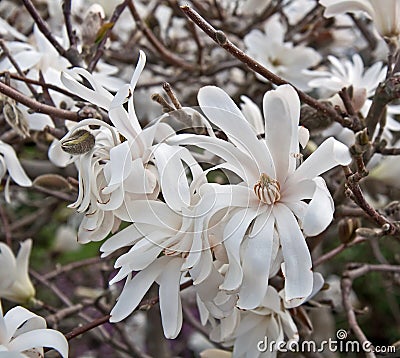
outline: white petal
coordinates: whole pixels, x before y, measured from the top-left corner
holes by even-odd
[[[361,11],[365,11],[369,16],[373,17],[374,13],[375,13],[373,7],[369,1],[357,0],[319,0],[320,4],[326,7],[324,14],[325,17],[330,17],[334,16],[348,12]]]
[[[260,305],[267,291],[273,242],[274,220],[275,219],[268,215],[261,215],[256,218],[252,232],[247,241],[247,246],[244,254],[242,267],[243,269],[243,281],[239,293],[239,299],[237,304],[240,309],[253,309]]]
[[[186,172],[181,159],[184,148],[174,147],[168,145],[164,143],[162,143],[155,148],[154,153],[157,168],[159,172],[162,190],[165,201],[172,210],[179,211],[184,207],[188,207],[190,204],[190,196],[189,185],[186,176]]]
[[[71,92],[76,94],[80,97],[91,103],[96,105],[108,111],[110,105],[113,98],[112,94],[99,85],[92,75],[89,72],[82,68],[74,68],[70,70],[66,70],[61,73],[61,81]],[[83,85],[77,81],[80,76],[89,82],[93,89],[93,90]]]
[[[38,347],[47,347],[52,348],[56,350],[60,353],[63,358],[68,358],[68,343],[65,337],[59,332],[55,330],[49,329],[37,329],[23,334],[15,338],[8,344],[8,349],[13,350],[19,351],[21,352],[31,348]]]
[[[7,340],[8,342],[11,338],[31,330],[42,329],[46,328],[46,323],[45,319],[35,314],[23,307],[18,306],[9,310],[4,317],[4,320],[7,327]]]
[[[299,126],[298,129],[298,133],[299,143],[303,149],[305,148],[309,140],[310,134],[308,129],[302,126]]]
[[[247,183],[255,183],[259,178],[260,173],[256,163],[251,158],[251,156],[240,150],[231,143],[215,138],[199,135],[181,134],[168,139],[168,143],[180,145],[194,145],[204,149],[216,155],[231,165],[233,172],[237,174],[241,179]]]
[[[182,258],[172,258],[170,262],[165,266],[163,272],[157,280],[160,286],[159,291],[160,307],[162,323],[165,337],[169,339],[174,339],[179,333],[181,329],[183,320],[182,319],[182,311],[180,295],[180,278],[182,274],[180,270],[183,262]]]
[[[21,165],[19,161],[13,148],[9,145],[1,141],[0,142],[0,154],[2,154],[8,170],[10,176],[17,184],[21,186],[28,187],[32,185],[31,181],[26,174]]]
[[[351,158],[348,147],[342,143],[331,137],[324,141],[296,170],[288,179],[287,185],[292,185],[304,179],[312,179],[329,170],[338,165],[349,165],[351,161]]]
[[[247,209],[237,211],[229,220],[224,229],[224,241],[223,243],[227,252],[229,262],[229,266],[223,283],[220,287],[221,290],[231,291],[235,291],[240,285],[242,283],[243,273],[240,261],[240,246],[243,240],[245,234],[251,223],[257,214],[257,210],[250,208],[245,208]]]
[[[100,248],[100,251],[103,252],[102,257],[104,257],[120,248],[127,246],[132,245],[144,235],[142,231],[137,229],[135,225],[133,223],[127,227],[109,238]]]
[[[220,88],[212,86],[207,86],[200,89],[198,95],[199,105],[210,121],[222,129],[228,136],[232,143],[252,157],[257,164],[260,172],[264,172],[271,177],[275,178],[275,172],[271,155],[264,142],[258,140],[255,133],[239,109],[230,97]]]
[[[136,200],[133,206],[129,206],[128,209],[129,216],[132,222],[153,225],[163,229],[178,230],[180,227],[182,218],[168,207],[164,202],[152,200]]]
[[[135,275],[124,287],[120,296],[119,297],[117,302],[111,312],[110,322],[118,322],[124,319],[134,311],[157,278],[162,272],[171,258],[164,256],[159,259],[145,269]]]
[[[0,296],[5,292],[7,292],[9,288],[14,282],[16,279],[17,274],[16,271],[17,267],[16,264],[16,260],[14,255],[11,249],[4,243],[0,242]]]
[[[60,167],[65,167],[72,162],[71,161],[72,156],[61,149],[61,144],[59,140],[55,139],[50,146],[48,152],[48,156],[51,162],[56,165]]]
[[[252,126],[254,131],[258,135],[264,134],[265,132],[265,126],[264,122],[263,117],[259,108],[251,99],[243,95],[240,98],[243,103],[241,105],[241,109],[244,116]]]
[[[130,83],[132,90],[134,90],[140,76],[145,66],[146,62],[146,57],[145,53],[141,50],[139,52],[139,56],[137,64],[133,75],[131,79]]]
[[[108,194],[111,192],[127,178],[131,172],[132,168],[132,161],[129,143],[126,141],[113,148],[110,151],[110,160],[107,164],[107,169],[111,174],[111,178],[107,188],[103,189],[103,194]]]
[[[302,222],[303,226],[303,231],[305,235],[309,236],[313,236],[317,235],[327,228],[331,222],[333,218],[334,206],[333,200],[329,191],[323,178],[318,177],[313,180],[315,184],[315,189],[313,197],[309,204]]]
[[[285,287],[286,299],[289,301],[296,299],[302,299],[308,296],[311,292],[313,284],[313,274],[311,270],[312,265],[311,258],[306,242],[295,218],[291,211],[284,204],[276,204],[272,210],[276,220],[276,224],[282,247],[286,270],[285,277]]]
[[[289,85],[283,85],[272,91],[268,91],[264,96],[263,103],[265,122],[266,142],[273,158],[276,172],[276,178],[280,183],[284,183],[289,170],[294,171],[296,160],[294,154],[298,153],[298,126],[300,115],[300,101],[296,91]]]

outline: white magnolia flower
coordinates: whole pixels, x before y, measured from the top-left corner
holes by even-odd
[[[307,74],[302,73],[303,70],[316,65],[320,62],[321,56],[312,48],[300,45],[296,46],[289,42],[284,42],[285,29],[278,17],[274,16],[265,23],[264,33],[259,30],[252,30],[244,39],[248,54],[253,57],[272,72],[282,77],[289,82],[303,90],[309,89],[307,83],[310,78]],[[261,81],[267,81],[264,77],[258,76]]]
[[[208,219],[219,211],[229,209],[229,213],[224,219],[224,226],[221,244],[226,248],[229,265],[224,281],[219,288],[231,292],[239,292],[238,308],[251,309],[257,307],[265,296],[270,268],[274,229],[278,232],[285,265],[285,293],[287,302],[299,304],[311,293],[313,282],[311,258],[303,235],[312,236],[319,234],[328,226],[332,219],[334,210],[333,201],[324,181],[319,175],[338,165],[350,164],[351,158],[347,147],[332,138],[327,139],[312,155],[296,168],[299,156],[299,128],[300,102],[297,94],[291,86],[286,85],[265,94],[263,105],[264,109],[266,140],[258,140],[251,126],[232,100],[223,90],[211,86],[202,88],[199,92],[198,99],[201,108],[211,122],[219,127],[228,136],[228,141],[203,136],[181,135],[170,141],[177,143],[195,145],[212,152],[226,162],[215,167],[226,169],[236,174],[243,181],[238,185],[227,185],[205,184],[199,190],[203,192],[202,205],[208,209]],[[303,201],[311,199],[309,203]]]
[[[174,339],[180,331],[182,323],[182,315],[179,288],[184,273],[189,271],[196,285],[207,279],[213,269],[212,260],[212,254],[207,240],[203,240],[203,230],[196,225],[198,213],[193,212],[199,195],[193,195],[193,188],[189,184],[186,178],[185,166],[190,168],[193,185],[205,180],[204,172],[186,148],[170,146],[162,142],[154,150],[154,159],[160,174],[160,180],[163,191],[164,202],[153,200],[137,200],[126,206],[130,221],[134,223],[107,240],[102,246],[103,257],[123,247],[132,246],[129,251],[118,258],[114,266],[120,271],[109,283],[113,284],[129,276],[117,302],[111,313],[110,321],[116,322],[125,318],[137,307],[154,281],[160,285],[159,291],[161,314],[165,337]],[[192,262],[193,253],[200,254],[200,258],[196,264]],[[139,271],[133,278],[129,277],[133,271]],[[196,237],[195,232],[200,233],[200,238]]]
[[[357,54],[352,56],[352,61],[345,59],[341,60],[333,56],[328,56],[331,66],[329,71],[323,71],[319,70],[313,71],[306,71],[311,75],[317,77],[309,82],[309,86],[318,89],[323,98],[327,98],[333,105],[337,105],[345,111],[344,105],[340,97],[337,93],[344,87],[352,87],[352,104],[355,111],[361,113],[365,118],[373,101],[368,98],[373,96],[379,83],[385,79],[386,71],[386,66],[383,66],[382,62],[377,62],[366,70],[362,58]],[[333,136],[347,145],[353,145],[355,139],[354,132],[341,126],[337,123],[333,123],[329,128],[322,132],[325,137]],[[387,105],[387,122],[382,136],[390,142],[392,138],[391,131],[400,131],[400,123],[394,119],[394,115],[400,114],[400,106],[396,105]],[[376,133],[379,131],[377,127]]]
[[[386,72],[386,66],[383,66],[382,62],[377,62],[366,70],[362,58],[357,54],[353,54],[352,61],[345,59],[341,60],[333,56],[327,56],[330,63],[330,70],[326,71],[320,70],[306,71],[311,75],[316,77],[307,84],[311,87],[317,89],[324,95],[331,95],[335,94],[345,87],[353,86],[353,96],[352,100],[355,110],[358,111],[362,108],[366,100],[374,94],[377,87],[385,78]],[[335,104],[339,104],[343,107],[341,100],[337,95],[334,99]]]
[[[268,343],[272,341],[278,342],[283,341],[288,341],[297,342],[299,338],[298,330],[289,312],[284,306],[281,298],[278,292],[272,286],[268,286],[266,294],[260,306],[252,310],[242,311],[235,309],[234,318],[229,317],[224,319],[215,327],[211,333],[211,338],[226,345],[233,346],[232,358],[241,358],[276,357],[277,352],[269,349]]]
[[[63,358],[68,358],[68,343],[65,337],[59,332],[55,330],[46,328],[46,323],[45,319],[37,315],[22,307],[18,306],[11,309],[3,316],[3,312],[0,303],[0,352],[9,352],[9,357],[14,357],[13,353],[21,353],[19,357],[44,357],[43,347],[53,348],[58,351]]]
[[[80,68],[75,68],[62,74],[62,80],[66,87],[88,101],[106,110],[114,127],[100,121],[87,119],[74,126],[60,142],[55,142],[50,150],[49,155],[54,161],[65,164],[74,160],[79,172],[79,195],[72,207],[86,214],[81,224],[78,236],[80,242],[103,239],[110,231],[114,231],[119,225],[121,219],[130,221],[126,208],[129,203],[136,200],[153,199],[157,197],[159,192],[159,185],[154,165],[150,163],[153,144],[163,137],[170,134],[172,129],[164,123],[156,123],[152,126],[142,129],[135,112],[133,94],[137,82],[145,64],[145,54],[140,52],[139,60],[130,83],[122,86],[115,96],[100,85],[90,73]],[[61,146],[70,143],[75,144],[75,133],[82,128],[90,132],[94,139],[94,146],[85,153],[77,155],[67,155],[61,150]],[[80,76],[91,84],[92,88],[88,88],[77,81]],[[100,125],[99,130],[90,130],[88,125]],[[128,111],[123,107],[128,101]]]
[[[0,298],[5,298],[11,301],[19,303],[26,303],[31,299],[35,297],[35,289],[30,280],[28,271],[29,267],[29,259],[33,240],[29,239],[22,243],[16,258],[10,248],[4,243],[0,242]]]
[[[400,33],[400,0],[385,0],[384,2],[381,0],[319,0],[320,4],[326,7],[324,14],[325,17],[330,17],[349,12],[363,12],[370,18],[371,18],[380,34],[385,37],[397,37]]]
[[[25,187],[31,187],[32,183],[22,167],[12,146],[0,141],[0,181],[4,178],[7,172],[10,173],[6,183],[5,190],[5,195],[7,202],[10,202],[9,189],[10,177],[19,185]]]

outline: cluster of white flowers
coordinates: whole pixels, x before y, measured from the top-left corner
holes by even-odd
[[[80,69],[63,75],[64,85],[70,90],[108,111],[113,127],[99,121],[85,120],[76,125],[50,149],[50,157],[56,159],[67,153],[69,162],[74,161],[79,171],[79,198],[72,206],[85,213],[78,235],[80,242],[101,240],[122,221],[131,222],[129,226],[107,239],[101,248],[104,257],[124,247],[130,249],[116,260],[115,267],[120,270],[110,283],[126,280],[122,293],[111,313],[111,322],[121,321],[136,309],[153,282],[158,283],[161,313],[165,336],[174,339],[181,330],[182,320],[180,285],[191,280],[196,291],[203,322],[210,321],[214,327],[212,339],[235,346],[234,350],[241,357],[245,321],[258,317],[251,323],[258,327],[254,339],[261,339],[272,326],[277,327],[276,336],[297,337],[297,331],[287,309],[299,305],[321,288],[322,277],[313,275],[311,259],[304,237],[317,235],[327,227],[333,218],[333,201],[321,174],[338,165],[349,165],[351,158],[347,147],[333,138],[327,139],[303,163],[299,149],[307,145],[309,135],[305,127],[299,127],[300,103],[297,93],[291,86],[285,85],[265,94],[263,103],[264,121],[257,106],[246,98],[248,119],[227,94],[218,87],[208,86],[200,89],[198,96],[200,111],[185,107],[178,113],[190,120],[197,117],[206,134],[177,133],[174,129],[174,112],[166,114],[142,129],[136,116],[133,99],[135,87],[145,63],[145,54],[141,52],[137,66],[130,83],[122,87],[114,97],[97,83],[90,74]],[[284,276],[284,287],[280,294],[267,282],[281,270]],[[233,180],[220,184],[208,178],[223,171]],[[209,159],[207,171],[195,158],[200,151]],[[86,88],[75,79],[78,73],[89,82],[93,89]],[[264,128],[265,138],[259,139],[253,127]],[[213,125],[225,134],[224,140],[216,136]],[[246,345],[255,355],[256,345]],[[97,125],[99,129],[91,129],[90,125]]]
[[[380,61],[367,68],[361,55],[324,56],[308,43],[292,36],[287,40],[287,32],[316,5],[316,1],[291,2],[265,20],[263,31],[256,27],[241,37],[247,53],[269,70],[292,84],[273,86],[263,95],[261,108],[248,97],[241,96],[242,103],[238,105],[227,92],[215,85],[205,85],[197,91],[197,108],[183,107],[156,117],[150,100],[136,100],[141,94],[136,88],[141,76],[151,81],[152,72],[144,72],[147,57],[142,50],[129,84],[115,76],[120,69],[100,61],[93,73],[81,67],[70,68],[72,63],[60,55],[34,24],[31,39],[0,22],[0,33],[18,40],[6,42],[10,55],[0,59],[0,70],[16,74],[21,72],[38,87],[37,80],[56,85],[60,91],[49,90],[54,106],[76,110],[81,104],[65,94],[69,92],[90,104],[103,118],[86,118],[78,122],[64,121],[61,130],[48,115],[32,113],[16,102],[11,104],[16,116],[26,117],[27,124],[10,124],[21,137],[29,137],[29,131],[41,131],[47,126],[67,132],[61,139],[53,138],[47,154],[50,161],[60,167],[75,166],[78,173],[78,194],[75,202],[68,206],[83,215],[77,234],[79,244],[105,240],[100,249],[103,258],[119,253],[114,266],[117,271],[109,284],[125,283],[111,313],[110,322],[120,322],[137,310],[153,284],[159,285],[159,300],[164,336],[169,339],[175,339],[182,329],[183,319],[181,296],[182,286],[192,286],[202,324],[211,326],[210,339],[230,349],[229,353],[212,350],[203,356],[260,357],[257,343],[266,336],[272,340],[299,340],[299,333],[290,310],[312,298],[323,286],[323,277],[314,270],[306,238],[321,234],[332,222],[335,208],[332,196],[322,175],[335,167],[350,165],[352,159],[349,148],[355,141],[355,132],[336,123],[320,132],[322,139],[310,143],[310,132],[300,124],[301,104],[297,90],[307,91],[344,113],[348,110],[338,92],[345,87],[354,111],[362,121],[370,110],[373,95],[390,70]],[[68,345],[62,333],[47,328],[44,319],[21,307],[16,307],[0,318],[0,351],[19,352],[21,356],[44,355],[42,346],[54,348],[64,357],[68,357]],[[28,275],[28,263],[32,240],[22,242],[17,258],[6,244],[0,242],[0,297],[22,304],[34,300],[35,289]],[[371,19],[380,35],[388,41],[399,35],[398,13],[400,0],[388,0],[384,8],[379,1],[355,0],[320,0],[326,18],[360,10]],[[91,21],[80,26],[80,54],[93,55],[94,46],[105,20],[118,2],[103,2],[106,11],[98,4],[77,1],[75,11],[85,12]],[[184,52],[188,31],[169,7],[161,3],[154,12],[161,32],[160,39],[166,44],[177,43],[175,50]],[[0,181],[8,174],[5,187],[6,200],[10,202],[9,185],[11,179],[20,186],[27,187],[33,185],[22,167],[12,146],[0,140]],[[226,12],[240,14],[245,19],[269,8],[273,1],[239,0],[220,2]],[[375,132],[391,144],[400,126],[395,116],[400,114],[400,105],[388,105],[384,130]],[[394,162],[391,158],[374,169],[375,177],[384,174],[390,183],[397,181],[398,173],[390,174],[386,167]],[[59,1],[49,1],[49,12],[53,20],[61,18]],[[23,82],[12,82],[14,87],[27,96],[31,96],[32,89]],[[120,21],[118,39],[130,39],[128,29]],[[57,39],[63,46],[67,39],[64,26],[58,26]],[[230,70],[216,79],[215,84],[231,81]],[[243,87],[241,69],[236,69],[237,81],[231,88]],[[148,16],[148,8],[139,3],[137,7],[141,16]],[[369,165],[372,169],[381,157],[375,154]],[[209,53],[210,58],[218,58],[221,54],[218,49]],[[197,38],[199,50],[203,50],[201,35]],[[277,352],[267,352],[264,356],[275,357]],[[257,74],[263,85],[269,81]],[[196,57],[192,47],[188,59]]]

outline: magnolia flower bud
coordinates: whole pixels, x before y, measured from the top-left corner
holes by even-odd
[[[95,137],[88,131],[84,129],[79,129],[70,136],[65,139],[61,141],[61,146],[62,150],[68,153],[73,155],[77,155],[84,154],[92,150],[95,144]]]
[[[360,220],[357,218],[347,218],[339,221],[338,228],[338,234],[339,238],[342,243],[346,244],[350,242],[354,239],[356,235],[356,231],[361,225]]]

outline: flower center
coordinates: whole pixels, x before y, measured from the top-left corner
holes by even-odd
[[[254,191],[257,197],[264,203],[270,205],[274,203],[280,199],[280,185],[278,181],[269,177],[266,173],[262,173],[259,179],[254,186]]]

